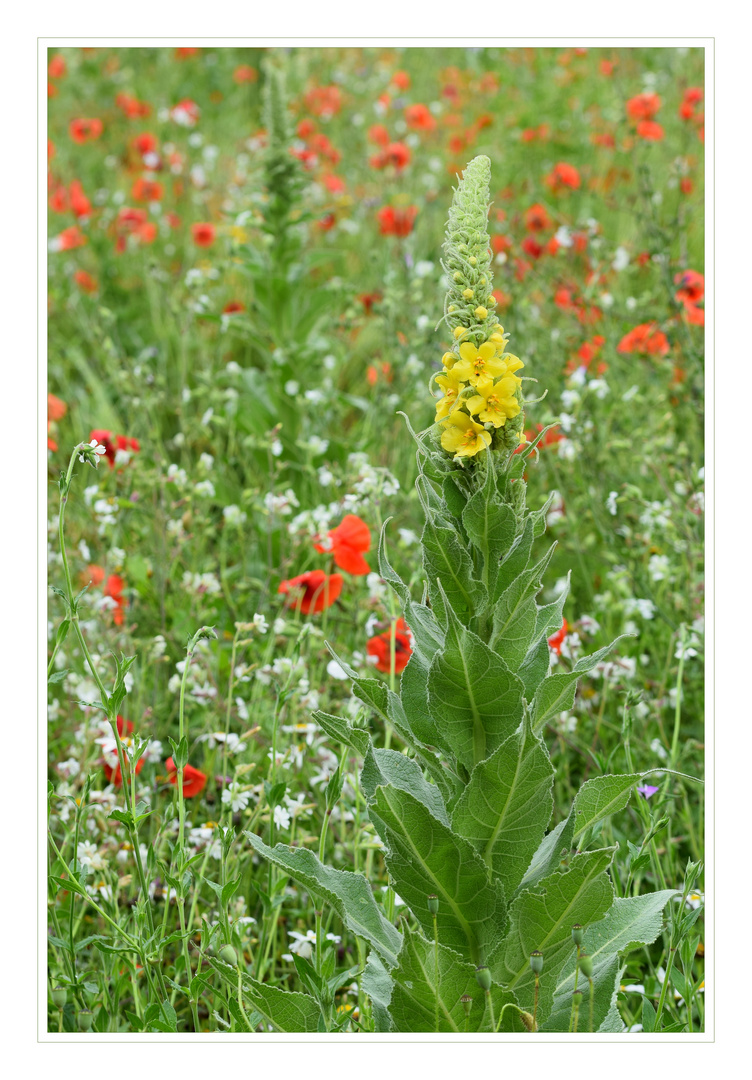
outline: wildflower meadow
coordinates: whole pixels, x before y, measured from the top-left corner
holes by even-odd
[[[427,1034],[530,1040],[705,1031],[704,822],[704,50],[700,47],[198,47],[58,47],[48,50],[48,723],[47,1032],[61,1035],[314,1035]]]

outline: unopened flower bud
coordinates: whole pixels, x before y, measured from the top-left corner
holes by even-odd
[[[57,1008],[62,1009],[67,1001],[67,988],[59,985],[54,987],[51,994],[53,1002]]]
[[[582,943],[584,931],[582,925],[578,923],[573,924],[571,931],[572,933],[572,938],[575,945],[580,946]]]
[[[488,312],[487,308],[481,305],[476,308],[474,313],[478,319],[485,320],[488,316]]]
[[[237,966],[238,959],[236,949],[230,944],[225,944],[221,949],[218,956],[226,963],[234,967]]]
[[[541,973],[543,968],[543,954],[539,950],[535,950],[530,955],[530,966],[533,973],[537,975]]]
[[[592,977],[593,969],[593,960],[591,956],[585,952],[581,952],[579,956],[579,965],[582,972],[588,979]]]
[[[489,992],[491,985],[491,974],[489,968],[485,966],[481,966],[476,968],[475,974],[477,982],[482,989]]]
[[[77,1015],[77,1023],[80,1030],[87,1031],[91,1029],[94,1019],[93,1013],[89,1010],[80,1010]]]
[[[436,915],[439,909],[439,899],[437,895],[433,894],[428,896],[427,901],[428,909],[431,914]]]

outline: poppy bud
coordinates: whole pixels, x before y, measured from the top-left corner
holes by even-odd
[[[437,915],[439,908],[439,900],[437,895],[432,894],[427,897],[427,903],[429,912],[433,915]]]
[[[579,956],[579,967],[583,974],[589,979],[592,977],[593,967],[593,960],[591,956],[585,952],[581,952]]]
[[[491,985],[491,974],[489,968],[485,966],[481,966],[476,968],[475,974],[477,982],[482,989],[489,992]]]
[[[67,1001],[67,987],[57,985],[53,989],[51,995],[53,1002],[57,1008],[62,1009]]]
[[[77,1023],[80,1030],[87,1031],[91,1029],[94,1019],[93,1013],[89,1010],[80,1010],[77,1015]]]
[[[535,950],[530,955],[530,967],[534,974],[538,975],[542,972],[543,964],[543,954],[539,950]]]
[[[575,945],[580,946],[582,943],[584,931],[582,925],[578,923],[572,925],[572,938]]]
[[[465,1013],[465,1016],[469,1016],[471,1009],[473,1000],[472,996],[468,994],[464,994],[460,999]]]
[[[230,944],[226,944],[221,949],[218,956],[226,963],[236,967],[238,960],[235,948]]]

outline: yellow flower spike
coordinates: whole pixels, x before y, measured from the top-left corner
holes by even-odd
[[[520,411],[520,405],[515,396],[516,389],[520,380],[513,376],[507,376],[499,380],[494,384],[493,380],[487,376],[482,376],[475,385],[478,394],[468,399],[466,403],[468,411],[472,415],[477,414],[480,421],[484,423],[492,423],[496,427],[504,426],[507,420],[516,416]]]
[[[470,342],[463,342],[459,349],[461,359],[455,363],[453,370],[464,381],[475,385],[478,379],[484,375],[499,377],[507,374],[507,367],[506,362],[496,355],[496,347],[493,342],[487,341],[482,343],[478,349]]]
[[[485,320],[488,316],[488,311],[486,307],[482,306],[478,306],[475,310],[474,313],[478,319]]]
[[[444,397],[437,402],[435,421],[437,422],[447,417],[457,405],[458,396],[463,386],[462,382],[457,377],[454,369],[437,376],[434,380],[444,393]]]
[[[473,289],[468,288],[463,291],[463,299],[469,300],[473,298],[474,294]]]
[[[441,445],[447,452],[452,453],[457,457],[472,457],[489,447],[491,442],[491,434],[481,425],[475,422],[466,413],[456,410],[448,419],[444,421],[445,429],[441,437]]]

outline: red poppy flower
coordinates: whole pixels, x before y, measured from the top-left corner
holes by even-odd
[[[685,304],[695,304],[702,300],[704,296],[704,275],[692,270],[686,270],[676,274],[674,278],[674,283],[681,286],[679,290],[675,295],[676,300]]]
[[[141,102],[136,98],[125,93],[121,93],[116,96],[115,101],[116,106],[123,112],[126,118],[132,119],[149,115],[151,111],[151,106],[145,102]]]
[[[48,73],[51,78],[62,78],[66,75],[67,67],[64,57],[58,54],[51,59],[48,68]]]
[[[383,295],[379,292],[368,293],[360,294],[357,298],[362,304],[367,315],[372,313],[374,305],[379,303],[383,299]]]
[[[191,227],[191,231],[193,240],[196,245],[202,247],[209,247],[213,244],[216,237],[216,230],[214,225],[210,223],[194,223]]]
[[[307,110],[314,115],[328,118],[339,112],[342,106],[342,95],[340,89],[335,85],[320,87],[315,87],[305,95],[304,102]]]
[[[371,126],[368,131],[368,140],[385,148],[389,143],[389,134],[386,128],[382,125],[377,124]]]
[[[131,190],[131,196],[135,201],[144,202],[157,202],[161,200],[163,193],[163,184],[143,177],[140,177],[135,180]]]
[[[391,629],[369,639],[366,645],[367,654],[377,658],[376,669],[385,673],[391,673],[392,667],[392,634]],[[401,616],[394,625],[394,671],[397,675],[402,672],[407,664],[412,653],[411,638],[409,629]]]
[[[657,94],[651,93],[642,93],[628,100],[626,104],[627,115],[634,121],[648,120],[649,121],[653,119],[659,110],[661,105],[661,99]]]
[[[336,565],[341,569],[356,576],[361,576],[370,573],[370,567],[363,557],[363,552],[370,550],[371,538],[369,526],[354,514],[347,514],[336,528],[330,530],[324,542],[314,542],[315,549],[320,552],[331,552]]]
[[[546,185],[555,193],[559,193],[565,190],[577,190],[581,185],[581,181],[579,172],[573,165],[563,162],[559,162],[554,167],[551,173],[544,178]]]
[[[660,357],[665,355],[669,352],[670,346],[665,334],[658,329],[656,323],[646,323],[636,327],[623,337],[617,346],[617,352],[628,355],[633,354],[651,357]]]
[[[198,121],[200,114],[200,109],[198,105],[190,99],[186,98],[180,101],[170,109],[170,115],[173,121],[185,127],[193,127]]]
[[[49,434],[52,424],[61,419],[67,412],[67,404],[54,395],[48,392],[48,449],[54,452],[58,449],[57,443],[51,438]]]
[[[74,142],[81,144],[98,139],[101,135],[103,130],[103,124],[101,120],[97,118],[78,118],[70,121],[69,128],[69,133]]]
[[[52,250],[57,251],[64,251],[71,250],[86,245],[88,241],[86,237],[75,224],[63,230],[51,243]]]
[[[99,286],[95,278],[83,269],[79,269],[74,274],[74,281],[82,291],[91,294],[97,293]]]
[[[661,141],[664,137],[665,133],[662,125],[655,121],[647,120],[642,120],[637,125],[636,131],[638,136],[646,141]]]
[[[84,217],[88,217],[91,212],[91,203],[84,193],[82,185],[79,180],[73,180],[69,187],[70,207],[75,216],[80,218]]]
[[[524,212],[524,221],[526,229],[532,232],[546,230],[551,227],[551,220],[545,208],[541,204],[535,203]]]
[[[223,314],[235,314],[245,312],[245,306],[239,300],[234,300],[227,303],[223,309]]]
[[[329,607],[339,598],[344,581],[340,573],[327,576],[323,570],[313,570],[288,580],[281,582],[277,592],[288,597],[287,606],[294,609],[298,609],[304,614],[317,614]]]
[[[132,141],[132,145],[142,156],[147,154],[156,152],[158,145],[157,137],[147,131],[133,137]]]
[[[406,71],[398,70],[392,75],[391,83],[400,90],[405,90],[409,89],[411,82],[410,76]]]
[[[548,643],[551,649],[559,655],[561,655],[561,649],[569,628],[566,619],[564,619],[561,628],[555,634],[548,638]]]
[[[535,240],[533,236],[526,236],[523,240],[521,246],[522,250],[531,258],[536,260],[543,254],[544,248]],[[558,249],[558,241],[555,248]],[[555,250],[550,253],[555,254]]]
[[[430,132],[436,128],[437,123],[435,118],[429,109],[425,104],[415,104],[406,107],[404,112],[405,120],[412,130]]]
[[[323,184],[330,193],[335,194],[341,194],[345,192],[346,188],[345,180],[333,173],[325,173],[321,178]]]
[[[382,235],[393,235],[401,238],[409,235],[413,228],[415,219],[418,213],[418,208],[413,205],[406,207],[400,207],[386,206],[381,208],[377,214]]]
[[[235,83],[240,84],[255,83],[258,78],[258,71],[254,68],[248,65],[241,65],[233,72],[233,79]]]
[[[113,620],[115,625],[121,626],[124,622],[124,615],[125,601],[123,597],[123,591],[125,587],[125,581],[120,575],[109,575],[105,583],[103,591],[104,596],[111,598],[116,605],[113,611]]]
[[[186,798],[191,798],[200,794],[206,785],[207,781],[207,777],[204,773],[188,764],[183,767],[183,796]],[[169,776],[169,781],[173,786],[177,786],[177,769],[171,756],[166,762],[166,766]]]

